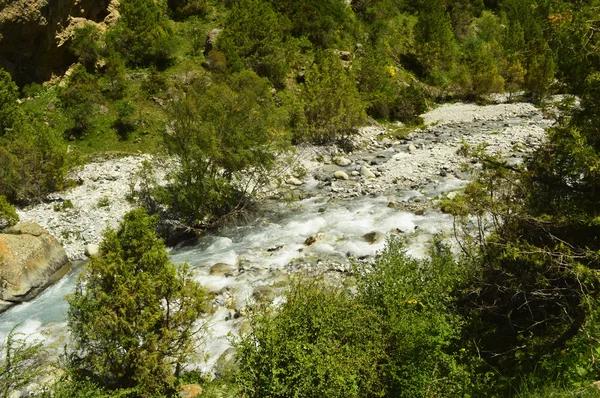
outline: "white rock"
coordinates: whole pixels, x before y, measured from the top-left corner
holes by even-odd
[[[360,173],[363,177],[368,178],[373,178],[377,177],[375,175],[367,166],[363,165],[361,168]]]
[[[84,253],[87,257],[98,256],[100,251],[100,249],[99,245],[95,244],[87,244],[84,249]]]
[[[409,144],[408,151],[411,153],[415,152],[418,149],[414,146],[416,145],[411,144],[410,146]]]
[[[339,166],[344,167],[349,165],[353,162],[351,160],[345,157],[338,157],[334,159],[335,164]]]
[[[348,180],[349,178],[349,177],[345,172],[341,171],[337,171],[334,173],[334,177],[337,179],[344,180]]]
[[[303,182],[297,178],[295,177],[291,177],[285,182],[290,185],[299,186],[303,184]]]

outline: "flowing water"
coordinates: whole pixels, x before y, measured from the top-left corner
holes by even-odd
[[[364,238],[365,234],[376,231],[386,235],[398,235],[406,238],[408,253],[418,258],[426,255],[428,244],[434,234],[452,235],[452,218],[428,207],[418,214],[395,209],[399,206],[389,206],[390,202],[401,203],[413,203],[443,196],[448,192],[464,187],[467,182],[452,175],[431,177],[417,172],[424,165],[412,165],[415,177],[423,179],[415,189],[389,189],[382,193],[375,193],[351,198],[324,192],[322,184],[314,180],[306,181],[301,190],[311,198],[291,202],[269,200],[260,205],[256,217],[250,222],[242,226],[222,228],[171,250],[172,262],[187,263],[194,269],[195,277],[208,290],[213,310],[206,318],[209,334],[200,345],[198,357],[193,359],[193,365],[204,371],[210,371],[221,354],[231,346],[230,339],[246,324],[245,307],[257,301],[278,300],[282,292],[281,288],[291,275],[313,275],[322,274],[340,278],[350,269],[351,259],[368,259],[384,248],[385,238],[371,244]],[[59,350],[67,340],[66,317],[68,306],[63,297],[72,291],[76,279],[83,266],[77,263],[71,273],[31,302],[19,305],[0,315],[0,341],[4,341],[6,335],[14,326],[20,332],[45,341]],[[444,163],[454,155],[461,134],[466,131],[472,136],[480,129],[487,129],[486,136],[480,135],[480,140],[499,139],[495,130],[531,122],[525,117],[497,121],[498,125],[469,126],[456,124],[450,128],[442,126],[439,131],[432,131],[424,146],[422,158],[434,166],[432,173],[439,172],[439,165],[431,162],[428,144],[437,147],[454,139],[455,144],[444,149]],[[227,274],[211,273],[211,267],[218,263],[232,264],[235,269]],[[386,165],[391,165],[407,156],[399,150],[387,153]],[[320,238],[312,245],[305,244],[306,239],[317,234]],[[364,157],[365,153],[355,156],[355,160]],[[403,168],[409,164],[397,162]],[[402,176],[402,169],[397,169],[397,174]],[[388,168],[385,172],[395,171]]]

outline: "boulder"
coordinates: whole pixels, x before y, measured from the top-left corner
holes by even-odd
[[[310,236],[306,239],[304,243],[306,246],[310,246],[315,243],[317,242],[325,239],[325,235],[322,233],[317,233],[315,234]]]
[[[296,186],[300,186],[304,183],[301,180],[295,177],[290,177],[286,182],[287,184]]]
[[[334,173],[334,177],[339,180],[349,180],[349,176],[344,172],[339,170],[335,172]]]
[[[210,275],[218,275],[231,276],[238,271],[238,267],[234,265],[223,263],[217,263],[210,267]]]
[[[207,56],[214,47],[216,42],[219,35],[222,31],[222,29],[218,28],[213,28],[207,35],[205,42],[205,46],[203,52],[204,56]]]
[[[64,249],[55,238],[39,225],[29,222],[24,222],[10,228],[4,233],[0,235],[0,312],[18,303],[31,300],[47,287],[62,278],[70,269],[70,263]]]
[[[100,253],[100,249],[99,245],[95,244],[87,244],[84,249],[84,253],[87,257],[98,256]]]
[[[353,162],[351,160],[345,157],[337,157],[334,159],[334,163],[339,166],[344,167],[349,165]]]
[[[197,384],[186,384],[180,386],[179,397],[184,398],[195,398],[201,396],[203,390],[201,386]]]
[[[373,231],[364,235],[363,237],[368,243],[373,244],[377,243],[385,239],[385,235],[382,233],[377,231]]]
[[[363,177],[368,178],[375,178],[376,176],[367,166],[363,165],[360,170],[360,173]]]

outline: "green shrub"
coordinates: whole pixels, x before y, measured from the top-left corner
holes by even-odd
[[[302,94],[304,105],[304,114],[306,125],[300,128],[300,136],[313,142],[321,144],[338,141],[345,141],[365,119],[365,111],[356,86],[336,55],[328,51],[319,51],[316,56],[314,66],[306,72],[306,82]]]
[[[273,397],[338,397],[342,398],[378,396],[385,387],[380,383],[381,371],[379,365],[384,355],[381,332],[381,323],[377,316],[369,307],[358,302],[345,290],[328,285],[321,281],[301,281],[292,284],[280,309],[265,308],[251,316],[252,333],[241,337],[237,344],[239,369],[236,374],[237,382],[243,396],[260,398]]]
[[[116,103],[117,114],[117,118],[113,125],[117,132],[121,140],[125,140],[129,138],[130,133],[134,131],[136,126],[134,115],[135,108],[133,103],[128,100],[123,100]]]
[[[175,49],[174,37],[169,22],[165,17],[166,11],[162,2],[156,2],[152,0],[122,0],[119,7],[120,17],[119,22],[115,28],[109,32],[107,39],[109,48],[116,50],[132,66],[164,65],[168,63]]]
[[[217,46],[226,55],[231,71],[238,72],[245,68],[252,69],[261,77],[267,77],[275,84],[282,86],[284,77],[289,70],[288,61],[288,45],[285,40],[286,34],[286,21],[275,13],[268,2],[260,0],[236,0],[230,12],[224,30],[219,36]]]
[[[73,162],[73,158],[67,154],[67,148],[59,132],[50,129],[43,123],[34,120],[32,125],[23,125],[14,128],[11,132],[0,138],[0,186],[0,190],[11,203],[24,204],[35,203],[51,192],[61,189],[65,186],[67,173]]]
[[[12,78],[8,72],[1,68],[0,69],[0,138],[6,133],[6,131],[12,128],[14,123],[16,123],[20,118],[21,112],[18,106],[17,101],[19,97],[19,93],[17,85],[13,82]]]
[[[47,365],[46,357],[47,353],[43,347],[41,342],[29,343],[20,333],[16,333],[14,327],[8,334],[6,340],[0,346],[0,398],[7,398],[12,397],[14,392],[33,383],[38,381],[46,375],[47,369],[43,368]]]
[[[88,71],[93,71],[96,63],[101,58],[101,47],[100,43],[101,33],[98,27],[92,23],[87,23],[76,29],[74,35],[70,48],[73,53],[78,57],[80,62],[85,65]]]
[[[403,244],[400,240],[392,239],[388,243],[371,272],[363,272],[359,280],[358,299],[378,314],[382,322],[381,334],[385,340],[386,358],[382,365],[381,375],[387,388],[386,396],[393,397],[438,396],[463,396],[468,393],[470,374],[459,359],[458,348],[462,321],[455,311],[451,293],[464,279],[465,271],[454,259],[448,247],[437,241],[432,244],[429,260],[417,260],[407,255]]]
[[[157,396],[174,392],[175,377],[188,356],[192,352],[194,336],[199,332],[196,322],[204,308],[205,292],[192,278],[191,271],[185,266],[176,266],[170,262],[164,244],[155,234],[156,219],[148,216],[144,210],[138,209],[126,214],[118,230],[106,230],[101,247],[103,257],[94,257],[89,263],[76,285],[74,293],[68,296],[69,306],[68,323],[75,346],[69,362],[78,376],[88,376],[99,385],[113,389],[135,388],[141,396]]]
[[[4,195],[0,195],[0,229],[15,225],[19,221],[19,217],[17,213],[15,208],[9,203]]]
[[[69,199],[68,199],[54,205],[53,208],[54,211],[59,212],[67,211],[67,210],[75,208],[71,200]]]
[[[60,88],[58,92],[58,98],[66,116],[71,120],[71,131],[74,135],[79,136],[83,134],[91,127],[93,119],[97,113],[98,105],[100,98],[99,88],[96,77],[86,71],[84,67],[80,66],[75,68],[69,77],[66,85]]]
[[[195,225],[214,216],[223,216],[236,208],[241,209],[249,196],[268,181],[267,173],[274,163],[277,150],[288,141],[281,128],[282,122],[271,93],[268,80],[259,78],[254,72],[248,70],[233,76],[228,83],[221,83],[199,80],[193,89],[172,103],[168,112],[170,121],[163,137],[166,153],[174,157],[179,164],[170,175],[171,186],[160,190],[163,201],[189,225]]]

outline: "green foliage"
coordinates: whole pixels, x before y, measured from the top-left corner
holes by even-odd
[[[167,2],[169,9],[173,11],[174,16],[179,19],[183,19],[187,18],[191,16],[202,16],[206,15],[209,9],[209,5],[208,0],[168,0]]]
[[[381,254],[372,272],[364,272],[360,278],[358,299],[377,313],[383,324],[381,332],[385,340],[386,357],[380,374],[387,388],[386,397],[442,396],[461,396],[468,392],[469,374],[466,368],[461,364],[455,351],[461,332],[462,320],[455,312],[451,293],[465,278],[465,268],[456,263],[448,247],[437,241],[431,245],[430,260],[419,260],[409,257],[401,241],[392,239]]]
[[[110,47],[114,48],[131,65],[135,66],[162,65],[168,63],[174,51],[175,44],[171,28],[165,16],[166,11],[162,2],[157,2],[153,0],[122,0],[119,7],[120,17],[118,25],[109,34],[107,39]]]
[[[93,257],[78,281],[74,293],[67,297],[70,305],[68,322],[75,344],[75,350],[71,358],[71,365],[83,376],[88,376],[101,385],[111,388],[135,388],[142,396],[156,396],[173,391],[176,374],[193,348],[194,336],[200,331],[196,326],[196,321],[203,311],[205,292],[192,278],[191,271],[185,266],[175,266],[170,261],[163,242],[158,239],[154,231],[156,220],[140,208],[126,214],[118,230],[106,230],[101,248],[104,257]]]
[[[29,343],[20,333],[16,333],[14,327],[8,334],[5,341],[0,345],[0,398],[6,398],[13,397],[12,393],[37,381],[46,375],[46,369],[43,368],[47,363],[45,359],[47,353],[40,342]]]
[[[319,51],[315,57],[315,64],[306,73],[306,81],[302,96],[304,104],[304,120],[305,126],[299,128],[300,137],[316,143],[325,143],[346,140],[348,136],[354,132],[356,127],[365,120],[364,107],[356,86],[338,58],[329,51]]]
[[[18,121],[20,117],[20,111],[17,102],[19,95],[18,87],[17,87],[9,73],[0,68],[0,138],[5,134],[7,129],[11,129],[14,123]]]
[[[119,136],[122,140],[126,140],[129,136],[131,132],[135,131],[135,125],[134,114],[135,108],[133,103],[129,100],[125,99],[116,103],[117,114],[117,118],[114,123],[114,126]]]
[[[233,76],[228,83],[210,82],[202,79],[188,92],[172,103],[169,110],[169,122],[164,137],[164,147],[168,155],[175,157],[179,165],[170,176],[171,186],[160,195],[164,201],[190,225],[195,225],[207,218],[226,214],[237,208],[243,207],[245,198],[268,181],[267,172],[275,162],[275,153],[285,142],[285,137],[280,129],[281,121],[271,93],[268,80],[259,78],[253,71],[245,71]]]
[[[442,0],[432,0],[419,2],[419,18],[415,28],[415,40],[417,48],[417,55],[420,61],[423,65],[428,75],[433,78],[433,81],[438,84],[443,83],[443,72],[452,70],[455,64],[457,51],[457,46],[453,32],[449,14]]]
[[[252,332],[237,341],[239,370],[236,375],[242,396],[253,397],[360,397],[379,396],[384,387],[381,383],[379,363],[384,356],[381,334],[381,322],[369,307],[357,301],[345,290],[326,285],[323,281],[303,281],[292,284],[287,294],[285,302],[279,309],[265,308],[251,316]]]
[[[426,110],[426,103],[423,91],[414,84],[408,85],[397,78],[393,63],[382,51],[372,50],[367,50],[365,55],[359,59],[359,67],[356,75],[357,87],[368,114],[373,117],[400,120],[404,122],[411,122],[416,120],[420,114]]]
[[[253,69],[260,77],[268,77],[272,82],[281,86],[284,78],[289,69],[288,62],[288,44],[285,39],[288,22],[274,12],[269,3],[262,0],[236,0],[231,9],[223,32],[219,35],[217,46],[226,55],[231,71],[238,72],[245,68]]]
[[[463,64],[466,69],[466,74],[465,79],[462,83],[464,92],[467,96],[471,95],[476,98],[480,98],[486,94],[502,92],[504,88],[504,80],[500,73],[499,62],[495,55],[494,46],[498,44],[494,41],[491,43],[487,43],[475,37],[471,36],[465,42],[463,46],[464,54]]]
[[[101,33],[98,27],[95,24],[87,23],[76,29],[72,40],[70,49],[78,58],[81,63],[91,72],[94,68],[96,63],[100,58],[102,49],[100,43]]]
[[[67,172],[73,163],[73,157],[67,154],[67,147],[62,138],[62,134],[50,128],[40,121],[33,121],[31,125],[21,124],[0,138],[0,190],[10,203],[28,204],[37,202],[49,193],[61,188],[65,185]]]
[[[117,100],[122,99],[125,93],[124,93],[127,86],[125,64],[122,58],[115,52],[111,52],[105,59],[105,66],[103,71],[104,73],[105,83],[103,87],[103,90],[110,99]]]
[[[343,0],[305,0],[301,1],[291,0],[268,0],[272,5],[275,10],[284,15],[292,22],[292,34],[296,37],[307,36],[313,44],[323,47],[327,47],[334,43],[337,38],[338,29],[349,19],[350,13]]]
[[[15,225],[19,221],[19,217],[17,213],[15,208],[9,203],[4,195],[0,195],[0,230],[7,227]]]
[[[76,136],[80,136],[86,132],[91,126],[94,117],[97,113],[98,105],[100,99],[98,83],[95,76],[87,72],[82,66],[75,68],[69,77],[66,86],[61,87],[58,93],[58,98],[63,109],[66,115],[71,121],[71,132]]]

